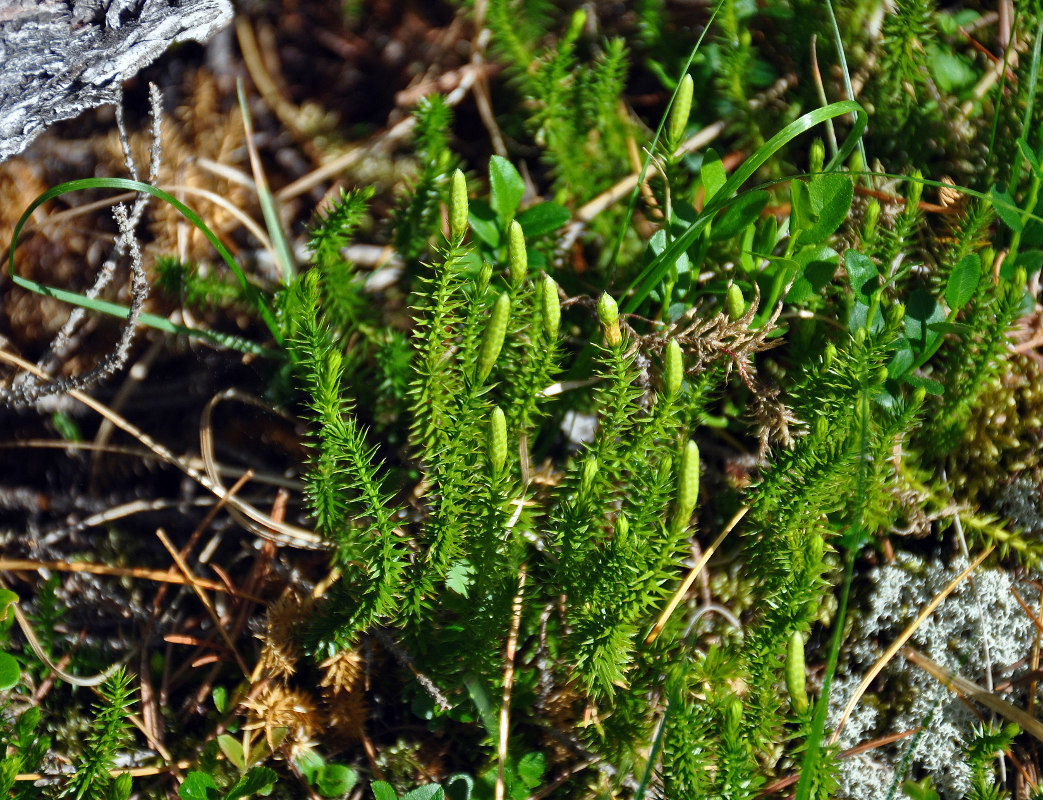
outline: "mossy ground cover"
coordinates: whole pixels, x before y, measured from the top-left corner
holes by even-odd
[[[1038,797],[1037,788],[1041,435],[1042,104],[1037,102],[1043,15],[1037,4],[844,3],[584,4],[494,0],[461,4],[245,3],[234,27],[207,48],[178,49],[127,89],[123,124],[103,111],[54,131],[0,168],[0,224],[16,241],[1,288],[0,514],[5,622],[2,790],[17,797],[690,798]]]

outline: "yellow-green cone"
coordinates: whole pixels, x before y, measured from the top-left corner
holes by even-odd
[[[823,168],[825,153],[825,147],[823,143],[820,139],[816,139],[811,145],[809,157],[809,172],[812,174],[817,174],[821,172]]]
[[[667,345],[664,351],[664,363],[663,380],[664,396],[668,399],[673,399],[679,393],[682,383],[684,373],[683,360],[681,349],[677,341],[672,339]]]
[[[499,406],[494,406],[491,411],[489,423],[487,447],[487,456],[491,470],[495,475],[502,471],[506,460],[507,448],[506,422],[504,413]]]
[[[511,284],[516,288],[524,281],[528,272],[528,265],[526,248],[523,230],[521,226],[516,220],[512,220],[508,227],[508,261]]]
[[[689,118],[692,104],[694,89],[694,83],[691,75],[686,74],[682,79],[669,115],[667,130],[667,142],[670,152],[674,151],[681,143]]]
[[[698,448],[694,441],[690,440],[686,444],[682,457],[677,480],[677,491],[673,524],[676,531],[687,527],[698,500],[700,477],[700,456]]]
[[[615,300],[606,292],[598,298],[596,308],[599,319],[604,328],[606,340],[610,347],[616,348],[621,344],[622,338],[618,321],[618,307]]]
[[[451,191],[449,212],[450,232],[450,241],[454,244],[460,243],[466,234],[468,225],[468,200],[466,180],[462,171],[458,169],[453,172],[451,180]]]
[[[561,306],[558,291],[558,285],[551,277],[546,276],[541,285],[541,301],[544,330],[548,340],[552,342],[556,340],[559,332],[561,313]]]
[[[477,383],[483,383],[488,378],[498,357],[503,344],[510,314],[510,299],[507,293],[503,292],[498,296],[489,319],[481,345],[477,367]]]
[[[794,630],[789,638],[785,668],[785,681],[791,704],[794,710],[799,713],[803,713],[807,710],[809,703],[806,688],[806,678],[804,644],[803,638],[799,631]]]
[[[730,320],[735,321],[739,320],[746,313],[746,302],[741,290],[738,285],[733,283],[728,286],[726,294],[726,309]]]

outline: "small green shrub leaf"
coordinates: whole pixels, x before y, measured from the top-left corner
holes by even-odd
[[[267,794],[277,781],[277,774],[267,767],[259,766],[253,768],[228,789],[223,800],[243,800],[257,794]]]
[[[939,89],[943,92],[954,93],[970,86],[977,80],[978,74],[968,61],[955,53],[932,45],[928,50],[928,61],[930,70]]]
[[[898,347],[894,355],[888,365],[888,372],[890,376],[896,378],[901,377],[905,378],[910,372],[915,362],[915,354],[912,346],[907,337],[901,336],[898,342]]]
[[[929,326],[929,330],[944,334],[948,333],[962,336],[973,332],[974,328],[967,324],[945,321],[932,323]]]
[[[313,750],[305,750],[295,761],[296,767],[303,777],[310,783],[314,785],[318,775],[325,765],[321,756]]]
[[[795,258],[800,270],[786,298],[788,302],[798,304],[806,303],[811,297],[817,294],[832,279],[839,261],[839,254],[830,247],[822,245],[803,247]]]
[[[814,223],[806,233],[807,241],[818,242],[823,241],[835,232],[847,217],[853,198],[853,184],[847,175],[835,173],[824,173],[816,176],[808,184],[808,193],[812,212],[816,218]]]
[[[443,782],[443,787],[448,800],[471,800],[471,796],[474,788],[474,781],[472,777],[464,773],[460,773],[450,777]]]
[[[871,321],[868,318],[870,307],[868,300],[864,299],[858,299],[853,303],[848,316],[848,330],[853,334],[858,330],[864,330],[868,327],[873,332],[877,332],[883,327],[884,323],[879,307],[876,308]]]
[[[773,215],[770,215],[757,224],[756,229],[751,246],[751,250],[755,253],[770,253],[774,248],[777,242],[778,234],[778,222]]]
[[[804,231],[811,228],[815,220],[806,183],[799,179],[792,179],[790,183],[790,201],[791,205],[790,222],[791,231],[795,236],[799,231],[802,237]]]
[[[501,229],[494,210],[488,203],[478,199],[470,200],[468,206],[469,215],[468,220],[472,231],[476,237],[487,245],[494,248],[499,247],[501,242]]]
[[[217,800],[220,796],[218,788],[212,777],[207,773],[196,771],[188,773],[184,781],[179,788],[178,795],[183,800]]]
[[[852,289],[859,297],[868,298],[877,288],[876,280],[879,276],[876,264],[867,256],[854,250],[849,250],[845,255],[845,267],[849,277]]]
[[[0,691],[6,691],[14,687],[18,682],[20,678],[20,668],[16,659],[12,656],[6,653],[0,652]]]
[[[374,795],[375,800],[398,800],[397,794],[390,784],[383,781],[375,781],[371,783],[371,789]]]
[[[226,757],[235,767],[241,771],[245,770],[246,766],[245,756],[241,743],[233,737],[227,734],[221,734],[217,739],[219,747]]]
[[[912,292],[906,307],[905,326],[905,333],[914,347],[921,352],[926,351],[941,336],[940,332],[931,330],[931,325],[945,320],[945,313],[934,297],[927,290],[920,288]]]
[[[952,271],[948,280],[945,291],[945,300],[951,311],[955,311],[963,307],[973,298],[981,277],[981,265],[978,254],[971,253],[962,258]]]
[[[340,764],[329,764],[324,766],[318,771],[315,783],[316,788],[323,797],[339,797],[351,791],[357,783],[358,777],[357,773],[348,766]]]
[[[444,800],[445,794],[441,786],[437,784],[429,784],[415,788],[403,796],[402,800]]]
[[[918,782],[911,780],[905,780],[902,784],[903,793],[911,800],[939,800],[939,795],[934,789],[931,776],[926,776],[924,779]]]
[[[227,689],[223,686],[218,685],[214,687],[211,694],[214,702],[215,708],[219,713],[223,714],[227,709],[227,704],[228,700]]]
[[[927,393],[940,397],[944,395],[944,387],[939,381],[923,376],[916,375],[914,372],[904,376],[904,381],[915,388],[923,388]]]
[[[998,185],[994,185],[989,193],[990,200],[995,211],[1002,221],[1015,232],[1021,232],[1024,227],[1016,204],[1009,192],[1000,189]]]
[[[727,176],[719,155],[712,149],[708,149],[705,154],[700,172],[705,193],[704,204],[709,204],[718,191],[727,182]]]
[[[649,241],[648,247],[650,255],[657,257],[665,251],[670,243],[667,240],[666,230],[660,229],[653,234]],[[687,252],[680,252],[675,263],[675,268],[678,275],[683,275],[691,271],[691,258]]]
[[[1029,164],[1034,174],[1038,176],[1043,172],[1038,158],[1026,141],[1024,137],[1017,139],[1017,145],[1021,153]]]
[[[545,755],[541,752],[530,752],[520,759],[517,766],[517,772],[518,776],[528,789],[532,790],[538,787],[542,782],[546,767]]]
[[[711,236],[712,240],[724,240],[730,238],[742,231],[748,226],[756,222],[770,199],[770,194],[762,190],[756,190],[739,195],[734,202],[728,205],[713,226]]]
[[[570,220],[571,214],[568,209],[561,205],[553,202],[543,202],[521,212],[516,219],[522,227],[526,237],[537,237],[555,231]]]
[[[524,182],[517,170],[509,160],[495,154],[490,160],[489,169],[491,205],[501,221],[505,223],[513,218],[524,193],[525,189]]]
[[[132,790],[132,776],[126,772],[120,774],[110,785],[106,793],[106,800],[128,800]]]

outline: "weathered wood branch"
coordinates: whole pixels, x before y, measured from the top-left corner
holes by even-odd
[[[41,132],[56,121],[74,118],[90,108],[117,101],[119,86],[161,55],[170,45],[188,40],[204,41],[233,18],[230,0],[0,0],[0,161],[20,152]]]

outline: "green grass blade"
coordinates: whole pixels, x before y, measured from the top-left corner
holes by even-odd
[[[290,246],[283,230],[275,205],[275,201],[264,175],[260,168],[258,155],[253,144],[253,130],[252,121],[241,78],[237,83],[238,100],[243,118],[254,176],[254,180],[259,202],[268,232],[273,245],[284,284],[288,285],[293,282],[295,275],[295,260]]]
[[[809,112],[783,128],[749,157],[725,183],[695,221],[636,277],[627,290],[628,295],[622,308],[623,313],[633,313],[662,280],[680,255],[693,244],[713,217],[732,200],[735,193],[762,165],[783,147],[798,136],[826,120],[849,114],[855,114],[855,124],[838,152],[825,168],[825,171],[835,171],[857,146],[868,120],[867,114],[857,102],[841,101]]]
[[[855,94],[850,79],[850,75],[841,34],[834,10],[832,0],[827,0],[826,4],[833,30],[835,42],[841,67],[841,71],[847,97],[851,101],[855,101]],[[867,158],[861,133],[857,144],[863,168],[868,166]]]
[[[276,352],[244,338],[206,329],[198,329],[176,324],[165,317],[143,312],[138,315],[138,321],[142,324],[165,333],[203,339],[218,345],[241,352],[266,357],[275,356]],[[41,295],[53,298],[71,305],[102,313],[125,320],[129,317],[130,309],[126,306],[96,298],[91,298],[71,291],[49,286],[18,276],[13,276],[16,285]]]
[[[251,283],[222,242],[193,210],[169,193],[150,184],[126,178],[87,178],[65,182],[43,192],[25,210],[15,226],[9,247],[8,260],[9,274],[15,284],[31,291],[56,298],[74,305],[126,319],[130,310],[125,306],[91,298],[24,278],[15,273],[15,251],[21,232],[35,210],[48,201],[70,192],[91,189],[118,189],[147,193],[173,206],[206,237],[238,280],[247,299],[258,312],[278,343],[282,344],[282,333],[273,313],[255,285]],[[264,349],[240,339],[213,332],[179,326],[163,318],[149,314],[142,314],[139,318],[143,324],[168,332],[203,338],[250,352],[267,353]]]

